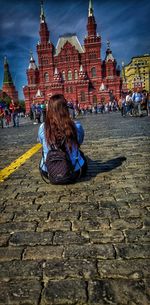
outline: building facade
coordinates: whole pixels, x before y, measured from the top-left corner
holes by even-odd
[[[17,91],[13,82],[13,80],[10,72],[9,67],[8,61],[6,56],[5,55],[4,62],[4,76],[2,89],[1,94],[1,98],[6,97],[6,96],[10,98],[10,100],[13,100],[14,102],[18,102],[18,91]]]
[[[52,94],[59,93],[64,94],[65,98],[68,100],[78,104],[81,108],[90,105],[94,105],[103,100],[107,101],[114,96],[119,99],[121,91],[122,80],[120,76],[120,72],[117,67],[117,63],[112,54],[109,42],[107,46],[106,55],[104,60],[101,59],[101,36],[96,33],[97,26],[94,15],[92,1],[90,0],[89,5],[87,23],[87,35],[84,40],[84,44],[81,45],[76,35],[77,34],[69,34],[60,37],[55,48],[50,39],[50,35],[46,21],[43,6],[41,3],[40,26],[40,40],[37,45],[38,65],[36,65],[33,55],[31,55],[29,66],[27,70],[27,75],[28,85],[23,88],[26,106],[26,110],[28,113],[32,102],[40,102],[47,101]]]
[[[134,90],[138,87],[142,89],[143,90],[147,90],[145,91],[150,92],[150,54],[146,54],[142,56],[133,57],[128,65],[123,66],[122,72],[123,84],[126,84],[127,89],[130,90]]]

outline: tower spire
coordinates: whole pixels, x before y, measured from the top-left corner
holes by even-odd
[[[49,39],[49,33],[46,21],[43,4],[43,0],[40,0],[41,7],[40,16],[40,30],[39,34],[40,32],[41,43],[48,43]]]
[[[40,1],[41,8],[40,17],[40,21],[41,23],[45,22],[45,16],[44,11],[43,0]]]
[[[89,0],[89,6],[88,13],[88,17],[95,15],[94,14],[93,5],[93,1],[91,0]]]
[[[13,82],[11,74],[9,70],[9,64],[8,66],[7,56],[5,56],[4,59],[4,76],[3,85],[6,84],[13,84]]]
[[[91,0],[89,0],[88,16],[88,21],[87,25],[88,37],[96,37],[96,31],[97,25],[95,21],[93,6],[93,1]]]

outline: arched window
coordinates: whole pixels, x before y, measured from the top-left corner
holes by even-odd
[[[81,91],[81,102],[84,102],[85,100],[85,92],[83,91]]]
[[[76,69],[74,72],[74,79],[77,80],[78,78],[78,71]]]
[[[62,71],[62,79],[65,80],[66,79],[65,76],[65,71]]]
[[[44,74],[44,78],[45,82],[49,82],[49,74],[47,72]]]
[[[72,71],[70,69],[68,72],[68,80],[72,80]]]
[[[91,73],[92,77],[96,77],[96,68],[94,66],[91,70]]]

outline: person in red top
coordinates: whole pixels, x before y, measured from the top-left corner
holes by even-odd
[[[10,104],[9,109],[12,114],[13,123],[13,127],[19,127],[19,110],[20,108],[18,103],[13,101],[12,99],[12,102]]]

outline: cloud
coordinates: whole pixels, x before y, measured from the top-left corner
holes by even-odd
[[[150,17],[149,19],[150,3],[148,0],[139,1],[135,0],[128,0],[124,1],[116,0],[93,0],[94,6],[94,13],[97,24],[97,31],[102,37],[102,60],[105,56],[106,46],[106,40],[110,38],[112,51],[119,64],[123,61],[127,64],[131,59],[131,57],[150,52]],[[0,50],[0,78],[1,84],[3,79],[3,57],[7,54],[10,65],[10,70],[15,78],[17,88],[22,96],[22,86],[26,84],[26,71],[29,61],[29,52],[31,48],[37,61],[36,46],[39,39],[39,22],[40,8],[39,1],[35,0],[6,0],[8,1],[0,0],[0,25],[1,29],[0,38],[2,42]],[[56,0],[44,0],[44,6],[46,19],[50,33],[50,38],[56,47],[59,36],[66,32],[76,32],[80,43],[84,44],[84,38],[87,32],[86,27],[87,23],[88,5],[88,0]]]

